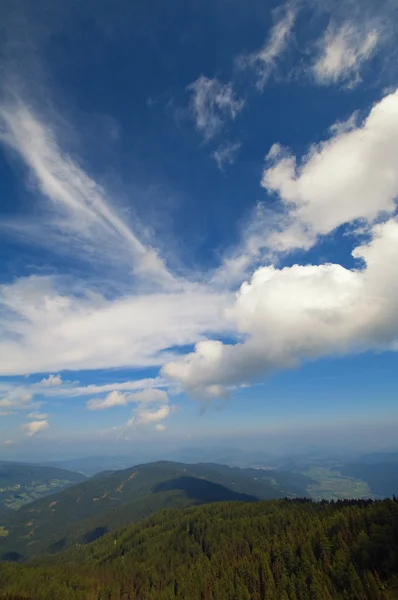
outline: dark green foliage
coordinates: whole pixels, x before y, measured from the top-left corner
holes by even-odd
[[[70,545],[87,543],[99,536],[100,532],[110,531],[146,517],[162,508],[183,507],[195,504],[231,500],[254,501],[260,499],[282,498],[288,495],[305,495],[305,487],[311,480],[303,475],[282,472],[232,468],[214,464],[202,464],[192,465],[169,462],[158,462],[138,466],[125,470],[94,477],[52,496],[36,501],[25,506],[3,521],[10,534],[0,540],[0,559],[4,559],[5,553],[16,552],[23,558],[39,554],[60,552]]]
[[[192,507],[188,509],[163,511],[140,523],[107,535],[89,545],[72,548],[56,556],[39,559],[24,565],[4,563],[0,566],[0,599],[33,598],[37,600],[326,600],[382,600],[396,597],[386,584],[398,574],[398,504],[395,500],[373,501],[346,501],[316,503],[302,499],[251,503],[229,502]]]

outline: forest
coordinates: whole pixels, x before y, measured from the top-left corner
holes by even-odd
[[[222,502],[181,509],[163,510],[145,520],[104,536],[93,543],[75,546],[55,556],[42,556],[24,564],[0,563],[0,599],[5,600],[242,600],[379,600],[398,598],[394,589],[398,566],[398,501],[394,498],[384,500],[351,500],[319,503],[306,499],[261,501],[256,503]]]

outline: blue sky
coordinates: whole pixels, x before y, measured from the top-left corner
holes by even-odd
[[[398,340],[397,278],[398,110],[395,2],[292,0],[284,3],[226,0],[127,2],[76,2],[4,2],[0,50],[2,77],[0,96],[0,437],[2,456],[24,458],[53,452],[61,456],[98,452],[132,452],[146,444],[158,448],[239,437],[301,434],[305,442],[309,431],[358,427],[372,446],[392,446],[398,423],[396,376]]]

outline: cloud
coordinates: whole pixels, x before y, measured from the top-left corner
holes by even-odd
[[[366,266],[361,270],[349,270],[337,264],[294,266],[280,269],[271,266],[258,269],[249,282],[243,284],[228,315],[235,321],[237,330],[245,340],[234,345],[215,340],[209,340],[198,343],[194,352],[163,367],[163,374],[182,385],[193,395],[211,396],[214,389],[220,395],[220,386],[226,390],[231,386],[251,383],[278,369],[294,367],[305,361],[329,355],[376,350],[393,349],[398,339],[398,312],[396,300],[398,292],[398,263],[396,259],[398,244],[398,218],[392,218],[386,222],[373,226],[371,242],[355,249],[352,255]]]
[[[45,387],[49,387],[58,386],[62,385],[62,379],[60,375],[54,375],[50,374],[47,378],[43,378],[38,384]]]
[[[298,10],[297,5],[293,2],[287,2],[284,6],[277,8],[274,12],[274,24],[270,31],[267,41],[263,47],[251,54],[239,57],[237,63],[240,68],[249,68],[255,71],[257,79],[257,88],[262,92],[270,77],[277,67],[277,61],[287,48],[291,37]]]
[[[267,162],[262,179],[262,186],[269,192],[278,194],[286,209],[285,218],[268,240],[269,246],[278,251],[286,251],[295,248],[309,248],[314,244],[318,235],[328,234],[341,225],[361,218],[371,224],[383,214],[394,212],[398,193],[398,156],[396,149],[398,142],[398,90],[374,105],[366,119],[361,124],[346,131],[338,131],[329,139],[312,147],[299,165],[296,158],[278,144],[272,147],[267,157]]]
[[[248,217],[242,225],[239,242],[225,252],[220,265],[215,269],[211,276],[210,282],[214,289],[235,289],[252,274],[255,268],[275,258],[269,247],[269,239],[280,226],[280,213],[273,211],[264,203],[258,203],[250,212]]]
[[[20,410],[30,410],[35,407],[39,407],[41,403],[32,403],[33,395],[23,386],[17,386],[7,383],[0,383],[0,395],[1,393],[0,402],[1,416],[8,416]]]
[[[148,408],[144,406],[140,407],[133,412],[132,418],[128,421],[127,426],[131,426],[136,425],[138,426],[143,425],[153,424],[166,419],[169,417],[171,411],[170,406],[166,405],[159,408]]]
[[[6,440],[2,442],[4,445],[13,445],[15,442],[12,440]]]
[[[86,406],[90,410],[101,410],[118,406],[125,406],[127,403],[127,395],[121,393],[117,391],[114,391],[109,394],[103,399],[92,399],[88,401]]]
[[[49,201],[37,219],[30,219],[29,223],[6,221],[4,226],[10,232],[39,243],[50,242],[52,252],[66,248],[81,258],[128,264],[129,268],[134,267],[137,273],[145,273],[165,281],[170,281],[171,277],[155,250],[145,246],[106,196],[105,190],[86,173],[71,156],[61,150],[55,131],[50,126],[48,116],[41,117],[14,93],[12,101],[0,105],[0,140],[8,147],[17,153],[29,170],[40,194]]]
[[[159,432],[162,432],[166,430],[166,426],[162,424],[158,424],[155,426],[155,430]]]
[[[39,421],[47,420],[49,414],[43,413],[31,412],[33,413],[28,414],[28,418],[33,419]]]
[[[346,132],[350,131],[356,128],[358,123],[359,117],[359,111],[354,111],[348,118],[348,119],[340,121],[336,121],[329,129],[330,133],[334,135],[339,135]]]
[[[0,399],[0,408],[8,408],[12,406],[13,406],[13,404],[10,399],[4,398],[5,399]]]
[[[26,435],[31,437],[35,435],[39,432],[45,430],[49,427],[48,421],[46,420],[39,420],[37,421],[33,421],[22,426],[22,428],[26,430]]]
[[[147,389],[128,394],[123,394],[117,391],[113,391],[103,399],[92,399],[88,401],[86,406],[90,410],[101,410],[114,407],[115,406],[125,406],[129,403],[136,403],[140,404],[151,403],[168,403],[168,396],[166,392],[156,389]]]
[[[375,54],[381,35],[379,28],[371,23],[367,23],[365,28],[354,23],[346,22],[341,25],[331,23],[318,43],[319,53],[312,67],[312,72],[316,82],[323,85],[344,82],[348,82],[351,87],[360,81],[360,71],[363,64]]]
[[[73,295],[61,285],[55,277],[30,277],[19,279],[14,283],[0,285],[0,352],[3,358],[0,364],[0,375],[13,375],[26,373],[105,368],[123,366],[146,366],[163,364],[167,358],[165,351],[170,347],[194,343],[203,337],[204,331],[228,330],[228,326],[222,316],[224,308],[228,300],[225,294],[197,284],[188,284],[176,293],[158,293],[124,296],[108,299],[97,294],[93,296],[89,290]]]
[[[241,147],[241,143],[228,143],[220,145],[212,154],[212,158],[213,157],[218,167],[222,171],[225,165],[231,165],[235,162],[236,156],[238,152]]]
[[[41,390],[42,393],[53,396],[63,396],[74,397],[98,394],[115,391],[129,391],[158,388],[165,387],[169,385],[167,381],[159,377],[155,378],[140,379],[133,381],[121,382],[117,382],[99,385],[91,384],[93,385],[79,386],[66,384],[56,389],[48,390]]]
[[[218,134],[228,119],[234,120],[239,113],[244,108],[245,101],[236,97],[232,84],[224,84],[215,79],[210,79],[202,75],[202,76],[188,86],[188,90],[191,94],[191,113],[197,128],[203,135],[206,141]]]

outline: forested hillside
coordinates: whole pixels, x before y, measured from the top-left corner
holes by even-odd
[[[65,553],[26,564],[3,563],[0,567],[0,598],[42,600],[297,600],[380,600],[394,597],[394,578],[398,570],[398,504],[395,500],[371,501],[339,501],[335,503],[315,503],[308,500],[279,500],[257,503],[218,503],[182,510],[163,511],[140,523],[106,536],[87,546],[70,549]]]
[[[88,543],[108,532],[146,517],[162,508],[185,507],[195,504],[232,500],[248,501],[306,495],[305,486],[312,480],[302,475],[292,473],[232,468],[223,465],[209,464],[190,465],[163,461],[134,467],[126,470],[99,475],[67,489],[53,496],[31,503],[0,522],[7,529],[7,537],[0,538],[0,559],[12,558],[20,560],[35,554],[59,552],[70,545]]]

